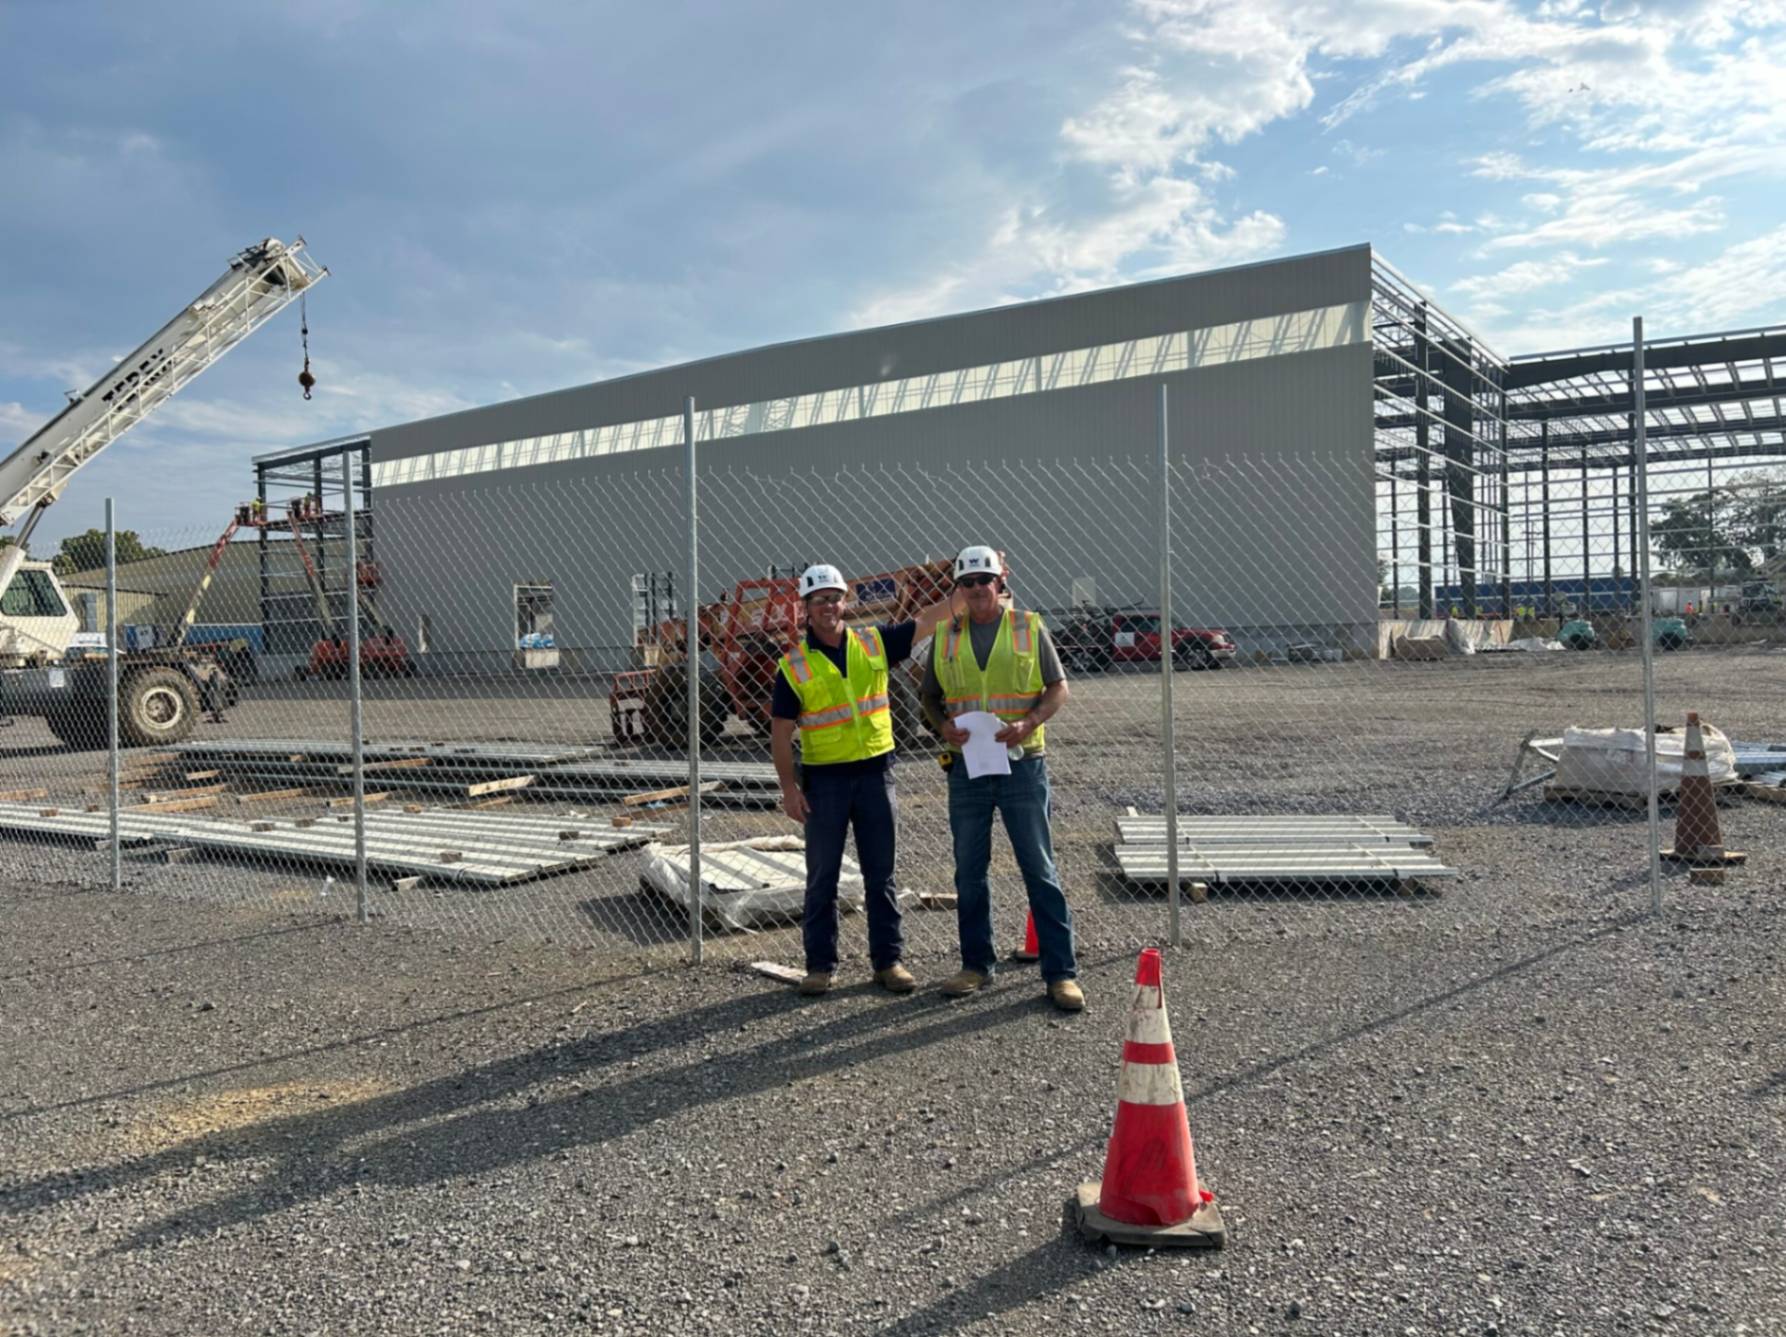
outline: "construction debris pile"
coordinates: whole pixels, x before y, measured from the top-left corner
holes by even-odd
[[[773,922],[797,921],[803,911],[805,890],[804,841],[799,837],[785,834],[724,843],[703,843],[701,853],[702,910],[705,918],[735,930],[752,928]],[[673,904],[689,907],[690,851],[687,845],[653,845],[647,852],[641,881]],[[864,880],[860,865],[845,855],[838,886],[838,905],[847,914],[861,910],[864,898]]]

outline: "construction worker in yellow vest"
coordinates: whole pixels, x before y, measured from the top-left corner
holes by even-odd
[[[849,588],[837,567],[821,564],[808,567],[797,585],[805,609],[806,633],[779,661],[771,707],[771,741],[785,815],[804,825],[806,874],[803,927],[806,974],[798,991],[812,997],[830,991],[838,963],[838,885],[846,841],[852,830],[863,875],[870,956],[876,982],[893,993],[911,993],[917,981],[901,962],[903,943],[895,884],[896,803],[893,766],[895,748],[888,673],[951,612],[949,599],[936,602],[910,621],[867,627],[847,627]],[[797,733],[802,764],[797,772],[793,753]]]
[[[954,582],[967,610],[937,630],[920,694],[924,711],[948,746],[949,815],[953,841],[962,970],[942,985],[944,995],[960,998],[986,987],[995,971],[996,959],[988,878],[994,813],[1001,815],[1024,881],[1037,935],[1041,970],[1049,999],[1062,1010],[1079,1011],[1085,1002],[1077,980],[1072,921],[1053,858],[1044,727],[1070,694],[1057,652],[1039,614],[1000,604],[1005,585],[1003,561],[992,548],[977,545],[962,549],[954,565]],[[971,776],[962,752],[971,735],[956,719],[982,713],[997,717],[993,741],[1005,748],[1008,771]]]

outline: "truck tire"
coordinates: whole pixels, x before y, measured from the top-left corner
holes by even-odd
[[[669,749],[686,749],[688,725],[686,665],[663,666],[655,671],[643,694],[642,712],[645,737],[650,743]],[[723,735],[732,710],[731,699],[715,675],[703,673],[701,680],[701,743],[704,748],[712,747]]]
[[[191,680],[179,670],[167,667],[149,667],[129,673],[120,684],[119,732],[121,745],[128,747],[164,746],[184,741],[191,733],[200,710],[198,692]]]
[[[1205,671],[1214,669],[1219,666],[1208,648],[1200,642],[1183,642],[1173,647],[1174,668],[1198,671]]]

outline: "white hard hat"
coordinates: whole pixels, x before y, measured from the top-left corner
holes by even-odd
[[[985,573],[997,577],[1002,575],[1002,565],[998,554],[993,548],[983,545],[972,545],[961,550],[954,563],[954,578],[958,581],[966,574]]]
[[[830,589],[848,593],[848,587],[840,571],[836,567],[825,564],[816,564],[807,568],[802,574],[799,581],[799,595],[803,599],[817,592]]]

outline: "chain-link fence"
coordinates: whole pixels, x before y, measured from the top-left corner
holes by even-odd
[[[1463,577],[1448,533],[1414,592],[1418,527],[1453,523],[1451,480],[1418,511],[1400,496],[1391,517],[1377,464],[1351,456],[1209,457],[1134,416],[1077,455],[965,464],[941,438],[896,461],[776,468],[697,443],[693,505],[682,451],[549,463],[492,476],[413,477],[371,493],[340,486],[353,452],[328,460],[322,489],[261,499],[206,533],[141,528],[120,502],[117,561],[49,575],[29,567],[8,593],[8,617],[43,643],[22,671],[0,769],[0,849],[16,877],[369,918],[676,960],[698,952],[801,962],[802,828],[785,816],[770,744],[777,661],[804,633],[794,577],[811,562],[835,563],[849,577],[849,620],[890,633],[951,599],[950,557],[971,542],[1003,551],[1014,606],[1041,613],[1071,693],[1046,730],[1053,853],[1084,950],[1180,939],[1202,948],[1240,947],[1261,935],[1371,933],[1600,918],[1648,908],[1658,890],[1651,847],[1672,845],[1679,731],[1688,709],[1754,752],[1786,740],[1780,623],[1697,611],[1684,633],[1654,604],[1647,642],[1640,583],[1582,584],[1579,606],[1510,597],[1470,619],[1448,605]],[[920,690],[935,638],[919,638],[891,674],[898,814],[896,875],[908,955],[945,962],[959,951],[949,774]],[[1580,498],[1553,496],[1555,560],[1611,572],[1630,546],[1629,509],[1584,487]],[[1747,879],[1771,880],[1786,808],[1721,785],[1726,844],[1749,852]],[[1000,952],[1023,945],[1027,902],[1011,842],[995,828],[990,876]],[[861,873],[851,859],[841,893],[845,957],[866,957]],[[1647,733],[1658,739],[1661,804],[1651,825]],[[1684,868],[1661,866],[1662,898],[1689,894]],[[705,891],[692,914],[688,879],[698,856]],[[115,665],[119,747],[108,748]]]

